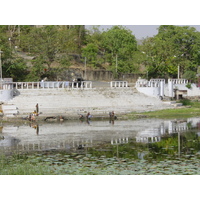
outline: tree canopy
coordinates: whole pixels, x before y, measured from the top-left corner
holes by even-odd
[[[3,77],[13,77],[15,81],[30,80],[39,80],[45,76],[50,76],[53,80],[56,76],[56,71],[66,70],[72,65],[84,66],[85,60],[87,63],[87,67],[93,69],[102,69],[109,70],[116,74],[121,73],[144,73],[145,78],[177,78],[179,69],[180,78],[186,78],[194,82],[199,71],[200,61],[200,33],[195,28],[187,26],[161,25],[156,36],[146,38],[139,44],[131,30],[128,29],[123,26],[114,26],[107,30],[100,30],[98,26],[94,26],[91,30],[86,30],[83,25],[51,25],[38,27],[25,25],[0,25],[0,50],[3,51],[2,56]]]
[[[173,78],[177,77],[178,72],[177,71],[179,66],[181,78],[182,77],[187,74],[186,71],[192,71],[196,72],[200,61],[200,33],[196,31],[196,29],[191,27],[185,26],[178,26],[164,25],[159,27],[158,33],[155,37],[151,38],[147,38],[140,47],[142,52],[146,55],[144,61],[146,68],[148,71],[149,76],[154,77],[169,77]]]

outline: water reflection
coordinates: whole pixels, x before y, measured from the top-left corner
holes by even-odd
[[[156,157],[158,153],[158,149],[164,153],[170,153],[170,148],[175,147],[179,155],[182,152],[188,152],[192,151],[186,147],[181,148],[181,145],[186,143],[191,146],[195,144],[195,149],[200,147],[190,140],[194,140],[194,136],[198,138],[200,135],[200,118],[190,118],[184,121],[172,120],[150,119],[128,120],[124,121],[120,120],[115,120],[115,123],[108,123],[108,121],[95,121],[91,120],[88,124],[88,121],[68,121],[60,123],[45,123],[41,124],[33,123],[28,123],[20,126],[10,125],[6,125],[1,128],[0,139],[0,150],[5,151],[11,151],[15,150],[20,151],[32,151],[55,150],[67,150],[71,151],[74,149],[80,150],[98,146],[100,144],[110,144],[114,149],[116,145],[116,153],[118,157],[120,155],[119,151],[124,152],[125,150],[120,147],[133,149],[138,145],[144,145],[148,144],[148,154],[143,151],[137,151],[137,157],[142,159],[153,150],[152,156]],[[196,130],[193,135],[187,133],[190,130]],[[126,149],[126,153],[131,150]],[[168,144],[169,148],[164,146]],[[163,147],[156,146],[158,144]]]

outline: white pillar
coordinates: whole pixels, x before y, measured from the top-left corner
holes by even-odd
[[[161,81],[160,82],[160,96],[162,96],[163,98],[164,94],[164,80],[163,80]]]
[[[173,80],[172,79],[168,79],[168,85],[169,93],[169,97],[173,97]]]

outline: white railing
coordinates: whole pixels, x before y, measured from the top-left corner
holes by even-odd
[[[178,84],[187,84],[188,82],[188,80],[184,79],[168,79],[168,82],[172,81],[174,85],[175,83],[175,85]]]
[[[13,87],[16,89],[42,89],[59,88],[67,88],[71,89],[78,88],[84,89],[82,88],[88,88],[88,89],[92,88],[92,82],[90,81],[83,81],[79,83],[79,82],[60,81],[59,81],[45,81],[41,82],[13,82]]]
[[[149,81],[145,79],[138,79],[136,82],[136,87],[148,87]]]
[[[40,87],[40,82],[13,82],[13,87],[16,89],[39,89]]]
[[[92,81],[83,81],[79,83],[75,82],[71,82],[71,87],[74,88],[92,88]],[[69,84],[70,86],[70,83]]]
[[[161,137],[159,136],[154,136],[150,137],[136,137],[136,142],[147,143],[152,143],[161,141]]]
[[[11,83],[3,83],[1,87],[1,89],[6,90],[14,89],[13,88],[13,84]]]
[[[111,81],[110,83],[110,87],[128,87],[128,82],[126,81]]]
[[[149,81],[145,79],[138,79],[136,83],[136,87],[160,87],[160,83],[163,82],[165,85],[165,80],[163,79],[150,79],[150,81]]]
[[[128,143],[128,137],[123,137],[121,138],[117,138],[113,139],[112,137],[111,142],[112,145],[119,144],[123,144]]]

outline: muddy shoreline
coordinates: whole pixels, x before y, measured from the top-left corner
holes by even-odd
[[[32,121],[27,118],[29,116],[15,116],[11,118],[9,118],[2,116],[0,118],[0,122],[4,124],[5,123],[11,124],[30,123],[52,123],[61,122],[74,121],[78,120],[87,121],[86,117],[86,113],[83,118],[84,119],[80,119],[80,116],[76,114],[67,115],[59,114],[54,114],[52,115],[43,115],[35,116],[35,120]],[[107,120],[107,121],[111,120],[108,112],[108,114],[101,115],[103,114],[93,114],[90,120],[94,121],[103,120]],[[118,114],[116,115],[117,119],[127,119],[129,118],[125,115],[129,113],[125,113],[121,114]],[[60,119],[60,116],[62,116],[62,119]]]

